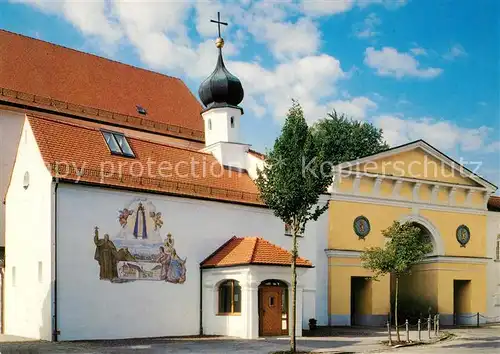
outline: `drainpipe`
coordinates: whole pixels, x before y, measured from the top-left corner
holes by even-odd
[[[202,277],[203,271],[200,263],[200,274],[199,279],[200,277],[200,282],[199,286],[200,288],[199,293],[200,297],[199,308],[199,335],[202,336],[203,334],[203,282]]]
[[[54,216],[53,214],[54,220],[54,229],[53,250],[52,248],[54,263],[53,261],[54,268],[53,293],[53,323],[52,340],[56,342],[58,341],[58,335],[61,333],[58,329],[57,314],[57,255],[57,227],[58,215],[57,200],[58,182],[54,182],[54,210],[53,208]]]

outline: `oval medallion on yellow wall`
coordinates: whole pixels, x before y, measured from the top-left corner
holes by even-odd
[[[461,225],[457,228],[456,235],[457,241],[460,243],[461,247],[465,247],[468,242],[469,242],[470,238],[470,232],[469,228],[465,225]]]
[[[364,216],[359,216],[355,218],[353,225],[354,230],[356,234],[360,239],[364,239],[369,233],[370,231],[370,224],[368,219]]]

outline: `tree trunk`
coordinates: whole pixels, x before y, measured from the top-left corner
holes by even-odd
[[[398,324],[398,301],[399,283],[399,278],[400,277],[396,276],[396,280],[395,295],[395,322],[397,338],[397,341],[400,342],[400,336]]]
[[[292,235],[293,239],[292,258],[291,266],[292,272],[292,315],[291,336],[290,349],[291,353],[296,353],[296,289],[297,281],[296,264],[297,252],[298,254],[297,245],[297,228],[294,224],[292,232],[294,234]]]

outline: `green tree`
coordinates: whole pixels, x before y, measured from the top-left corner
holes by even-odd
[[[349,118],[343,114],[338,114],[335,110],[325,118],[320,120],[313,125],[313,133],[322,144],[322,149],[325,153],[325,155],[332,164],[336,165],[343,162],[355,160],[362,157],[372,155],[390,148],[383,138],[383,131],[377,128],[370,123],[357,121]]]
[[[297,241],[297,235],[304,232],[306,223],[311,220],[316,220],[328,208],[328,204],[318,205],[320,195],[325,192],[332,181],[331,172],[331,165],[325,162],[324,155],[319,143],[305,121],[302,107],[294,100],[292,106],[289,110],[281,134],[276,140],[272,149],[267,153],[263,170],[259,170],[256,182],[259,189],[261,198],[277,217],[290,226],[293,240],[291,268],[292,272],[292,305],[291,352],[294,353],[296,349],[296,340],[295,336],[296,324],[296,285],[297,281],[296,266],[296,260],[298,256]]]
[[[395,314],[394,316],[397,336],[397,340],[400,341],[400,337],[398,325],[398,304],[399,282],[400,277],[411,273],[411,268],[425,258],[428,253],[432,251],[432,245],[428,237],[424,236],[422,229],[409,222],[402,224],[396,221],[389,227],[381,232],[387,240],[383,248],[377,247],[371,247],[362,252],[361,257],[363,267],[370,270],[374,273],[373,277],[376,281],[382,275],[390,274],[395,277]]]

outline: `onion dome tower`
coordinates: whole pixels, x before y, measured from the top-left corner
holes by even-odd
[[[224,40],[219,36],[216,41],[216,46],[219,52],[216,66],[211,75],[202,82],[199,88],[199,96],[202,102],[207,109],[214,107],[237,106],[243,100],[244,94],[242,85],[239,79],[228,71],[224,64],[222,49],[224,45]]]
[[[201,113],[204,120],[205,128],[205,145],[207,147],[220,142],[235,143],[239,143],[239,134],[240,118],[243,113],[243,109],[238,106],[243,99],[244,93],[242,85],[239,79],[228,71],[224,63],[222,52],[224,41],[220,33],[220,26],[229,24],[220,21],[220,13],[218,13],[218,20],[211,20],[211,22],[217,23],[219,35],[215,42],[218,52],[218,58],[216,66],[213,72],[201,84],[198,91],[200,99],[205,108]]]

